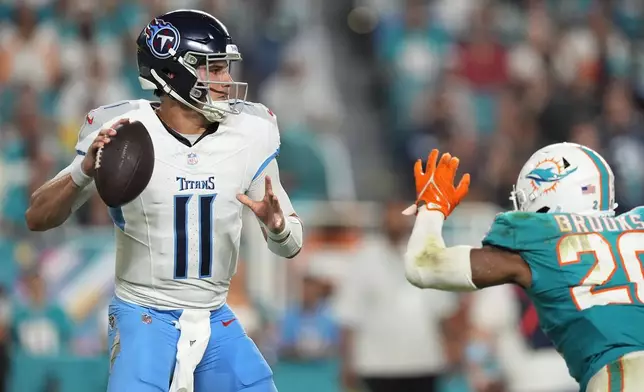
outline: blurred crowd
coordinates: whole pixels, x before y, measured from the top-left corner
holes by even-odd
[[[644,95],[644,27],[642,23],[644,3],[637,1],[544,0],[466,1],[435,2],[434,13],[424,12],[427,2],[408,0],[401,14],[383,19],[373,36],[384,82],[384,103],[392,115],[387,117],[389,139],[396,150],[396,161],[409,168],[409,162],[423,156],[434,145],[458,155],[464,164],[463,169],[472,173],[475,185],[472,197],[493,201],[503,207],[510,207],[506,196],[522,165],[534,151],[546,144],[567,141],[582,143],[602,153],[616,171],[618,199],[622,211],[642,202],[644,187],[643,177],[634,170],[642,164],[642,134],[644,125],[641,112]]]
[[[154,99],[138,87],[134,39],[151,18],[173,8],[198,8],[219,17],[229,28],[245,59],[234,71],[235,78],[250,83],[249,100],[263,102],[277,114],[281,130],[280,177],[295,203],[344,201],[357,205],[347,211],[323,210],[326,220],[307,226],[306,251],[285,268],[286,304],[277,307],[250,294],[248,276],[252,274],[252,260],[243,260],[228,301],[273,366],[280,391],[353,391],[530,392],[566,392],[575,390],[558,355],[540,332],[530,302],[509,287],[466,296],[412,288],[404,279],[402,256],[411,222],[398,214],[413,196],[412,163],[436,147],[456,155],[473,180],[466,212],[450,230],[455,241],[477,244],[495,212],[512,207],[507,197],[523,163],[538,148],[556,141],[580,142],[602,153],[615,171],[620,212],[644,202],[644,41],[644,3],[640,0],[257,0],[0,0],[0,381],[0,390],[43,391],[75,391],[51,362],[40,362],[42,378],[28,387],[15,387],[35,369],[29,358],[83,358],[72,366],[89,366],[90,358],[98,358],[97,391],[103,381],[106,321],[89,335],[93,346],[78,339],[79,315],[59,303],[51,292],[66,292],[60,277],[74,268],[42,270],[44,261],[70,258],[61,245],[70,241],[72,229],[110,228],[111,220],[98,196],[83,207],[66,228],[43,234],[27,233],[23,217],[31,192],[72,160],[79,127],[89,110],[121,99]],[[382,202],[371,228],[355,223],[362,202]],[[81,257],[93,258],[103,250],[90,250]],[[109,245],[110,237],[96,237]]]

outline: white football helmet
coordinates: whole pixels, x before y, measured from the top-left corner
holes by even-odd
[[[615,200],[614,175],[610,167],[598,153],[587,147],[573,143],[557,143],[545,147],[534,153],[522,168],[515,186],[510,198],[513,202],[515,210],[530,212],[561,212],[585,214],[604,213],[613,214],[616,207]]]

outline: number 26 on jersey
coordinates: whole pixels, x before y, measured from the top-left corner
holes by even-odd
[[[627,231],[620,234],[617,238],[614,246],[602,235],[598,233],[589,233],[569,234],[561,238],[557,245],[557,253],[559,261],[559,265],[563,267],[579,263],[583,254],[590,254],[594,256],[594,263],[578,285],[570,289],[573,301],[579,310],[584,310],[599,305],[644,303],[644,273],[639,256],[644,253],[644,231]],[[635,299],[631,294],[628,282],[632,283],[635,289]],[[624,270],[624,274],[615,275],[619,270]],[[625,274],[626,280],[622,279]]]

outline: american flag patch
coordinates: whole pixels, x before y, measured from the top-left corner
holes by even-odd
[[[582,194],[594,194],[596,191],[596,187],[593,185],[591,185],[581,186]]]

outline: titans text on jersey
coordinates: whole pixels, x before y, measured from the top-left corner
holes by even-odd
[[[215,190],[214,175],[204,180],[190,179],[185,178],[187,177],[176,177],[176,181],[178,184],[178,191],[192,190],[199,189]]]

